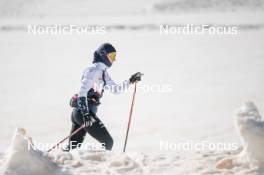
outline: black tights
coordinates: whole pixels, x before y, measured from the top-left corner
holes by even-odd
[[[101,143],[104,144],[105,149],[107,150],[111,150],[113,146],[113,140],[111,136],[107,130],[101,120],[96,116],[94,117],[96,121],[91,125],[93,126],[86,127],[82,129],[74,135],[69,139],[69,145],[71,149],[81,146],[87,131],[93,138],[94,138]],[[72,122],[72,126],[71,133],[72,133],[77,129],[82,126],[84,122],[83,119],[82,113],[79,110],[73,109],[71,117]]]

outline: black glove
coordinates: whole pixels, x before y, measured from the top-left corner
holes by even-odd
[[[89,127],[92,126],[95,121],[96,121],[93,114],[87,113],[83,115],[83,119],[85,127]]]
[[[77,102],[78,110],[79,108],[84,116],[86,114],[89,113],[86,100],[86,97],[78,97]]]
[[[78,97],[77,104],[78,102],[78,109],[80,109],[83,116],[83,120],[86,127],[93,126],[91,125],[95,122],[94,115],[90,113],[89,112],[86,101],[86,98],[84,97]]]
[[[96,93],[92,87],[88,92],[87,94],[87,98],[88,102],[93,104],[96,105],[100,105],[100,103],[101,93],[100,95],[97,91]]]
[[[134,74],[130,77],[130,79],[129,80],[131,84],[132,84],[138,81],[141,81],[141,77],[143,74],[139,72],[138,72]]]

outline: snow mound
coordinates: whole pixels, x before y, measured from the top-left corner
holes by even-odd
[[[4,165],[3,170],[4,168],[4,174],[9,175],[48,175],[46,174],[53,175],[57,175],[62,174],[60,171],[59,167],[52,161],[43,152],[36,150],[33,149],[31,144],[32,142],[31,138],[26,135],[26,130],[22,128],[17,128],[13,137],[11,145],[5,156]]]
[[[173,170],[174,166],[172,162],[178,160],[178,157],[162,155],[158,156],[149,156],[139,153],[116,153],[108,151],[95,151],[73,150],[70,152],[63,152],[59,150],[55,150],[49,153],[46,153],[32,148],[33,140],[26,134],[26,130],[22,128],[17,128],[14,135],[10,146],[3,159],[1,155],[0,170],[0,174],[9,175],[52,175],[89,174],[129,174],[133,175],[150,174],[158,174],[161,172],[165,173]]]
[[[237,166],[244,166],[251,167],[261,174],[264,174],[264,148],[263,150],[264,144],[264,119],[260,116],[257,106],[252,102],[249,101],[244,103],[242,107],[238,111],[235,119],[235,123],[242,142],[243,150],[238,155],[232,156],[221,161],[217,164],[217,168],[222,169],[231,169]]]
[[[241,154],[238,154],[241,150],[219,152],[215,151],[203,152],[193,152],[189,154],[176,152],[149,155],[141,153],[121,153],[106,151],[97,151],[73,150],[70,152],[63,152],[59,150],[55,150],[49,153],[45,153],[41,151],[33,149],[28,143],[32,143],[32,139],[26,135],[26,130],[22,128],[17,128],[12,141],[11,145],[3,159],[1,154],[0,157],[0,174],[9,175],[87,175],[122,175],[153,175],[164,174],[168,175],[183,174],[191,174],[189,175],[199,174],[203,175],[210,174],[258,174],[256,168],[249,166],[247,162],[238,162],[239,158],[243,161]],[[249,106],[243,109],[250,109],[253,113],[246,110],[249,114],[257,114],[254,106],[247,105]],[[231,157],[234,159],[225,159],[216,167],[216,162],[226,157]],[[247,148],[247,153],[252,153]],[[253,147],[259,150],[259,147]],[[253,157],[258,159],[260,157]]]
[[[237,114],[236,122],[237,128],[240,134],[243,145],[244,150],[242,154],[243,154],[248,161],[253,163],[254,164],[262,171],[264,171],[264,148],[263,150],[264,144],[264,121],[262,117],[261,117],[257,108],[253,102],[246,102],[240,109]]]

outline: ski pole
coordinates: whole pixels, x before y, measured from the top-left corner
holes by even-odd
[[[135,82],[135,86],[133,96],[132,102],[129,115],[129,121],[128,122],[126,134],[124,146],[123,148],[123,152],[125,152],[128,138],[128,135],[130,127],[132,115],[134,104],[136,91],[137,89],[137,82]]]
[[[71,137],[77,133],[86,126],[85,125],[84,123],[83,125],[76,130],[68,136],[63,139],[57,143],[57,144],[50,148],[47,152],[50,152],[51,151],[66,140]]]

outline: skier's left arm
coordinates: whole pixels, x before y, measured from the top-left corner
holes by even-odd
[[[105,75],[106,87],[108,91],[109,89],[112,93],[117,94],[123,93],[126,89],[127,90],[130,84],[130,81],[128,80],[126,80],[121,83],[115,83],[111,78],[107,72]]]
[[[129,85],[134,83],[138,81],[141,81],[141,77],[143,74],[139,72],[136,73],[132,75],[129,79],[130,80],[126,80],[119,84],[115,83],[111,78],[107,72],[106,71],[105,79],[107,88],[113,93],[115,94],[119,94],[124,92],[124,91],[128,89]]]

